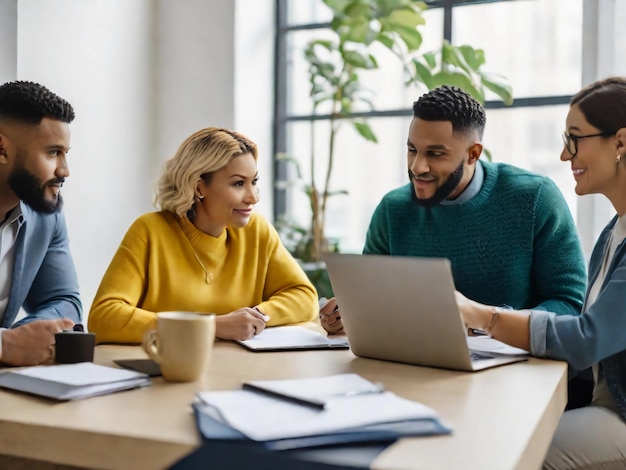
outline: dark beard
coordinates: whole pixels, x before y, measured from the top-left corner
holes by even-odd
[[[419,205],[426,208],[431,208],[438,205],[450,195],[458,186],[463,176],[464,162],[461,163],[449,176],[442,186],[439,187],[435,192],[432,197],[425,199],[418,198],[413,187],[413,174],[409,168],[408,175],[413,189],[412,193],[414,202]]]
[[[23,165],[17,163],[8,178],[8,183],[13,192],[25,203],[37,212],[45,214],[51,214],[61,210],[63,204],[63,200],[60,192],[55,200],[47,200],[45,197],[45,190],[48,185],[63,183],[65,179],[62,177],[53,179],[44,184],[36,176],[25,169]]]

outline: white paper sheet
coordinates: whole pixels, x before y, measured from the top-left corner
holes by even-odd
[[[487,336],[467,336],[468,347],[473,351],[490,353],[499,355],[512,356],[528,356],[529,352],[525,350],[511,346]]]
[[[347,347],[347,340],[340,338],[329,338],[321,334],[303,327],[295,326],[285,326],[281,327],[273,327],[267,328],[257,335],[248,340],[237,342],[253,350],[276,349],[296,349],[313,348],[317,347],[322,348],[343,347]]]
[[[423,419],[438,419],[437,412],[422,404],[404,399],[390,392],[360,394],[336,397],[328,400],[326,408],[321,410],[246,390],[235,391],[198,392],[198,397],[201,402],[214,408],[213,417],[244,434],[252,440],[261,441],[317,435],[348,429],[354,429],[371,424]]]

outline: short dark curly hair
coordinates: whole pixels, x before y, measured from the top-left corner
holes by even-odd
[[[486,117],[485,112],[481,104],[468,93],[457,87],[444,85],[429,91],[413,103],[413,113],[415,117],[428,121],[451,121],[454,132],[464,132],[472,130],[476,130],[481,140],[486,122]]]
[[[44,117],[55,119],[69,124],[74,120],[75,114],[72,106],[65,100],[52,92],[47,88],[40,84],[28,81],[13,81],[0,85],[0,120],[11,120],[33,125],[38,125]]]

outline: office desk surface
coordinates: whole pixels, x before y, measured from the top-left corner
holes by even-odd
[[[475,373],[457,372],[357,358],[349,351],[317,351],[266,353],[252,353],[233,343],[217,342],[208,374],[198,382],[173,385],[155,377],[150,387],[72,402],[58,403],[14,392],[0,391],[0,454],[15,456],[89,468],[123,469],[148,469],[165,468],[193,450],[200,444],[190,406],[196,392],[203,390],[239,388],[243,380],[307,377],[353,372],[373,381],[380,381],[390,390],[401,396],[422,402],[438,411],[444,422],[453,428],[453,435],[403,439],[390,446],[374,460],[371,467],[382,469],[535,469],[540,467],[566,402],[566,363],[533,359],[528,362],[509,365]],[[113,365],[113,359],[146,357],[139,346],[97,346],[95,363]]]

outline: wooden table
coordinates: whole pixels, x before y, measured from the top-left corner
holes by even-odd
[[[532,359],[526,363],[519,363],[475,373],[456,372],[357,358],[349,351],[317,351],[274,353],[252,353],[233,343],[217,342],[208,374],[198,382],[183,384],[170,384],[157,377],[151,387],[72,402],[58,403],[14,392],[0,391],[0,454],[89,468],[122,469],[149,469],[166,468],[200,445],[190,406],[196,392],[203,390],[239,388],[243,380],[307,377],[353,372],[373,381],[381,381],[387,389],[407,398],[422,402],[438,411],[444,422],[453,428],[453,435],[422,438],[405,438],[390,446],[373,461],[372,469],[536,469],[540,467],[566,402],[566,364],[561,362]],[[111,366],[113,359],[146,357],[141,348],[130,346],[97,346],[95,362]]]

